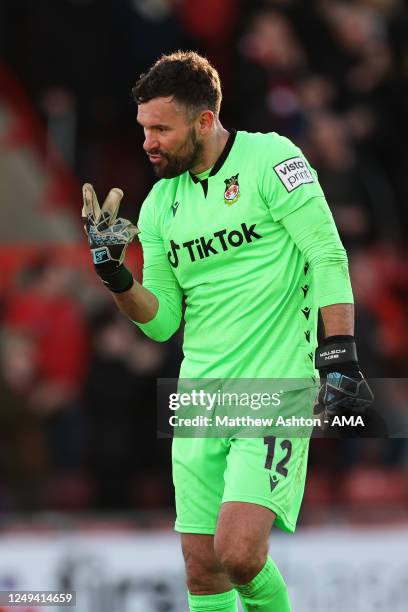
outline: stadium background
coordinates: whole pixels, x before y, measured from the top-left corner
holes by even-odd
[[[0,15],[0,589],[55,589],[69,586],[78,590],[78,612],[185,610],[182,565],[176,537],[172,534],[173,506],[168,441],[156,439],[155,379],[176,376],[181,353],[181,333],[164,345],[152,343],[116,313],[111,298],[94,277],[79,219],[82,181],[90,181],[100,195],[116,184],[126,192],[121,214],[137,221],[138,211],[155,178],[141,146],[143,141],[130,91],[137,77],[163,52],[191,48],[207,55],[221,72],[224,94],[221,118],[224,125],[256,131],[279,131],[300,145],[317,171],[348,253],[356,301],[356,326],[361,365],[368,377],[406,378],[408,359],[408,294],[407,231],[408,159],[405,153],[408,130],[408,8],[402,0],[359,0],[344,2],[328,0],[36,0],[1,0]],[[408,534],[408,453],[406,440],[313,440],[307,488],[297,536],[273,536],[270,550],[282,566],[294,600],[294,612],[337,610],[403,611],[408,597],[408,552],[402,541]],[[397,381],[390,385],[386,400],[392,408],[407,408],[407,386]],[[140,277],[141,257],[139,246],[131,246],[129,259],[134,273]]]

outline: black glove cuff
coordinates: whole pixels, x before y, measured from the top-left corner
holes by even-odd
[[[112,273],[103,272],[98,266],[95,266],[96,271],[100,277],[107,288],[111,291],[115,293],[120,293],[124,292],[128,290],[133,286],[134,282],[133,276],[129,270],[123,265],[121,265]]]
[[[353,336],[332,336],[325,339],[322,345],[316,349],[315,358],[315,367],[324,373],[337,371],[342,373],[349,372],[358,372],[359,370],[356,346]]]

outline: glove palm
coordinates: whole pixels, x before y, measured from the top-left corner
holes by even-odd
[[[326,429],[330,424],[335,416],[345,414],[350,412],[354,414],[363,413],[373,403],[373,394],[367,382],[359,371],[351,376],[337,372],[331,372],[326,375],[322,382],[314,408],[314,413],[320,420],[322,429]]]

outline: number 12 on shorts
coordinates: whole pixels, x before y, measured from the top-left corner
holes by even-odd
[[[286,478],[288,474],[288,469],[286,466],[291,456],[292,450],[292,441],[285,439],[279,441],[279,445],[284,455],[278,462],[275,468],[275,472]],[[272,470],[272,468],[276,450],[277,438],[274,436],[268,436],[264,438],[264,444],[267,445],[267,454],[264,467],[268,470]],[[270,476],[270,483],[271,491],[273,491],[279,481],[275,473],[273,476]]]

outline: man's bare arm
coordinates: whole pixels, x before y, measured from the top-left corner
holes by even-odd
[[[335,304],[320,308],[321,315],[323,320],[325,337],[341,335],[347,335],[354,336],[354,308],[353,304]]]
[[[120,311],[131,320],[140,323],[146,323],[152,320],[157,313],[159,305],[158,301],[155,295],[135,280],[133,286],[127,291],[120,293],[112,293],[114,299]]]

